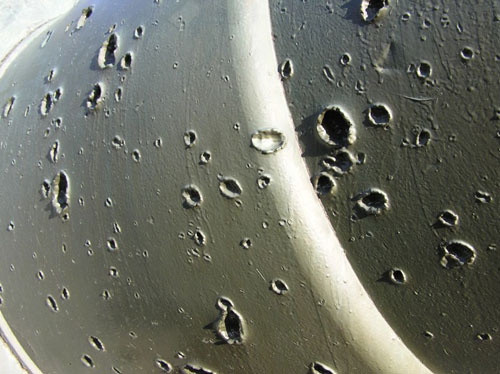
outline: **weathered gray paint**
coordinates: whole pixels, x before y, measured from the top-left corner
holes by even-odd
[[[314,134],[315,119],[327,105],[342,105],[356,123],[357,141],[347,149],[354,155],[365,153],[366,163],[354,165],[349,173],[338,178],[335,194],[320,196],[351,263],[363,284],[385,317],[403,340],[430,368],[443,373],[493,373],[498,371],[498,311],[499,253],[495,250],[498,245],[499,177],[498,169],[500,128],[500,44],[500,7],[498,1],[390,1],[387,13],[375,23],[364,23],[359,12],[360,0],[330,2],[271,0],[276,49],[279,62],[289,59],[293,62],[295,76],[283,82],[305,160],[312,176],[322,171],[321,160],[334,150],[324,147]],[[375,217],[352,219],[356,202],[353,197],[370,188],[379,188],[388,194],[390,207],[387,212]],[[477,254],[473,264],[445,270],[440,262],[443,255],[441,242],[461,239],[475,248]],[[372,126],[367,116],[370,105],[383,102],[392,112],[392,121],[386,126]],[[408,278],[404,286],[392,285],[386,273],[393,268],[401,268]],[[454,227],[437,224],[439,214],[449,208],[460,218]],[[430,62],[433,75],[423,80],[414,69],[423,61]],[[419,147],[415,144],[418,133],[427,128],[431,136],[428,145]],[[491,194],[491,201],[484,203],[474,196],[478,190]],[[340,60],[347,52],[351,57],[350,65],[344,66]],[[335,77],[329,80],[325,75],[324,66],[329,66]],[[481,340],[477,334],[490,334],[493,340]],[[467,47],[474,52],[469,60]]]

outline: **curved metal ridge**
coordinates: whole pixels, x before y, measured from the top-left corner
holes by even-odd
[[[113,0],[91,3],[87,0],[50,26],[51,39],[39,34],[20,52],[0,81],[0,103],[6,107],[0,121],[6,127],[0,150],[1,186],[8,193],[0,202],[1,246],[0,287],[0,329],[19,359],[33,374],[58,373],[113,372],[118,373],[169,372],[233,374],[238,373],[311,373],[324,364],[331,373],[431,373],[386,323],[356,276],[310,182],[279,76],[268,1],[257,0],[209,2],[183,1],[122,2]],[[92,5],[92,15],[81,29],[73,27]]]
[[[263,128],[273,127],[287,136],[289,146],[274,155],[262,155],[260,161],[263,166],[280,170],[279,181],[283,189],[274,191],[274,198],[280,203],[275,206],[282,214],[303,225],[291,241],[304,273],[310,275],[309,281],[318,299],[326,300],[325,307],[317,307],[326,335],[340,337],[351,343],[344,346],[331,347],[332,358],[341,369],[340,373],[352,371],[356,364],[359,372],[388,373],[400,374],[402,370],[409,373],[431,373],[429,369],[405,346],[379,312],[359,281],[348,261],[322,206],[314,191],[295,135],[293,122],[288,109],[284,91],[277,73],[278,67],[272,39],[272,31],[268,2],[257,0],[236,3],[228,1],[231,32],[240,42],[232,44],[234,65],[239,67],[238,84],[241,91],[242,108],[247,108],[245,113],[250,124],[249,135]]]
[[[0,332],[1,338],[3,338],[13,354],[23,368],[30,374],[42,374],[42,373],[32,359],[27,353],[22,346],[11,329],[9,325],[5,319],[2,313],[0,311]]]

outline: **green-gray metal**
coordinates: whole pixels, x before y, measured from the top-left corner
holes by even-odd
[[[135,2],[83,0],[67,14],[47,26],[1,68],[0,97],[4,130],[0,143],[2,173],[0,293],[0,327],[4,338],[30,373],[293,373],[495,373],[498,365],[496,312],[498,184],[497,163],[500,93],[491,88],[499,83],[500,58],[497,39],[500,18],[494,2],[452,4],[377,0],[320,3],[310,0],[230,1],[166,0]]]
[[[443,373],[498,373],[498,311],[499,255],[497,251],[499,222],[500,94],[498,87],[500,80],[500,3],[496,1],[435,2],[389,1],[387,12],[371,23],[365,22],[357,11],[359,0],[326,5],[310,1],[272,1],[273,27],[277,35],[275,43],[279,63],[288,59],[293,62],[294,74],[284,85],[304,157],[313,176],[325,170],[337,176],[335,193],[320,195],[324,206],[352,265],[364,286],[386,319],[409,348],[431,368]],[[337,105],[350,115],[356,129],[356,141],[346,148],[353,160],[346,156],[330,146],[322,146],[315,133],[318,115],[329,105]],[[360,193],[376,188],[388,194],[389,208],[378,216],[364,217],[358,205]],[[394,268],[405,284],[390,277]],[[339,165],[343,174],[336,173],[331,165]],[[373,205],[381,204],[381,199],[373,199]],[[382,6],[385,1],[372,1]],[[360,155],[365,162],[357,162]]]

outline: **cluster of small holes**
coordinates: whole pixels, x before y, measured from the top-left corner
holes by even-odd
[[[107,198],[106,199],[104,203],[105,207],[111,208],[112,206],[113,208],[113,202],[111,198],[109,197]]]
[[[42,98],[40,106],[40,112],[42,116],[47,116],[50,112],[52,108],[53,104],[53,101],[52,94],[49,92]]]
[[[59,142],[57,139],[53,144],[49,151],[49,158],[52,163],[56,163],[58,161],[59,157]]]

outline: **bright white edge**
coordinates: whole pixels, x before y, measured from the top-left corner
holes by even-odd
[[[23,40],[29,39],[29,36],[43,25],[65,13],[73,7],[79,0],[0,0],[0,68],[8,64],[8,56],[19,50]]]
[[[0,372],[7,374],[25,374],[26,372],[20,365],[16,358],[12,353],[10,349],[2,337],[0,337]]]
[[[311,274],[311,288],[328,295],[330,301],[338,304],[339,308],[330,308],[328,319],[329,333],[339,336],[348,336],[351,343],[345,363],[355,360],[370,373],[401,374],[401,367],[408,374],[432,374],[399,338],[377,309],[355,274],[313,189],[295,134],[293,120],[289,111],[283,87],[278,76],[278,65],[274,48],[270,11],[268,1],[259,0],[227,1],[230,32],[238,42],[232,44],[233,63],[245,73],[239,74],[242,105],[249,124],[249,135],[262,128],[272,127],[283,133],[289,141],[287,147],[272,155],[263,155],[260,166],[271,169],[281,165],[279,179],[286,190],[280,191],[276,190],[274,198],[283,204],[277,204],[278,213],[300,223],[303,235],[299,235],[292,243],[303,251],[297,251],[304,274]],[[323,268],[327,271],[316,271]]]
[[[24,350],[10,328],[2,313],[0,311],[0,373],[5,374],[42,374],[28,355]]]

